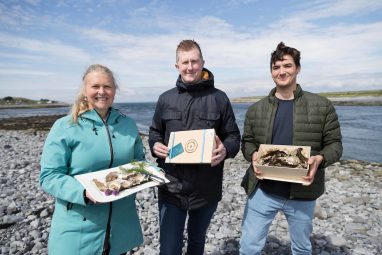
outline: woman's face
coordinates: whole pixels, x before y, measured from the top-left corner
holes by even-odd
[[[103,118],[106,117],[109,108],[112,106],[116,92],[116,88],[111,77],[105,72],[94,71],[87,74],[84,81],[85,83],[85,95],[90,108],[96,110]]]

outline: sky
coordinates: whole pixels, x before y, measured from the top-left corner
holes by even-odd
[[[79,90],[83,74],[88,66],[95,63],[106,65],[113,71],[119,87],[115,102],[155,102],[160,94],[174,86],[178,75],[175,65],[175,49],[182,39],[193,39],[200,44],[206,67],[214,74],[216,87],[224,91],[230,98],[267,95],[274,86],[270,73],[269,61],[272,52],[280,41],[301,51],[301,71],[297,80],[304,90],[316,92],[353,91],[382,89],[382,0],[376,0],[309,0],[211,0],[195,1],[169,0],[106,0],[102,1],[80,0],[0,0],[0,98],[7,96],[28,98],[38,100],[42,98],[72,103]]]

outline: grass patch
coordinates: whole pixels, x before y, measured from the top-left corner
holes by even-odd
[[[325,97],[332,98],[342,98],[347,97],[351,98],[362,97],[382,97],[382,90],[367,90],[363,91],[355,91],[335,92],[326,92],[316,93],[318,94]],[[254,102],[255,102],[265,97],[266,96],[254,96],[250,97],[243,97],[235,98],[231,99],[231,102],[239,103]]]
[[[328,92],[318,93],[319,95],[327,97],[358,97],[369,96],[373,96],[377,97],[382,96],[382,90],[370,90],[368,91],[355,91],[337,92]]]

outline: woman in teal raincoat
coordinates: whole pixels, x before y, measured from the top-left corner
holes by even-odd
[[[54,214],[52,219],[47,251],[52,255],[61,254],[69,255],[82,254],[122,254],[141,244],[143,240],[141,228],[135,205],[135,194],[111,203],[96,203],[92,197],[74,177],[76,175],[105,169],[128,163],[134,160],[144,160],[144,151],[142,142],[135,122],[112,107],[117,86],[112,72],[107,67],[100,65],[91,65],[84,74],[82,87],[78,97],[73,106],[71,114],[56,121],[51,130],[45,142],[41,160],[40,184],[44,190],[56,198]]]

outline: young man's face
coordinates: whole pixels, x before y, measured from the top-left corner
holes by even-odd
[[[284,55],[283,60],[276,61],[272,66],[271,73],[273,79],[277,87],[285,88],[290,87],[295,87],[297,82],[296,83],[297,76],[300,70],[300,67],[297,67],[291,55]]]
[[[189,51],[179,51],[178,54],[178,59],[176,64],[175,65],[184,82],[192,84],[197,82],[201,79],[201,75],[204,64],[204,62],[201,58],[199,50],[197,48],[193,48]]]

